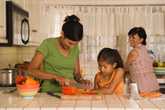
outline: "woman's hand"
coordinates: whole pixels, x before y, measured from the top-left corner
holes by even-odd
[[[64,86],[71,86],[76,85],[77,82],[75,80],[65,79],[65,83]]]
[[[82,78],[81,74],[75,73],[75,76],[74,77],[75,81],[78,81],[76,82],[81,84],[81,87],[86,88],[91,88],[93,85],[91,81],[90,80],[86,80]]]
[[[57,77],[56,75],[55,80],[58,81],[61,86],[65,85],[65,81],[66,79],[62,77]]]

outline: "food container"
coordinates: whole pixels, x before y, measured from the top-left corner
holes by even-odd
[[[63,87],[62,88],[62,93],[65,95],[82,95],[80,94],[87,95],[96,95],[100,93],[91,89],[84,89],[70,86],[65,86]]]
[[[65,95],[74,95],[79,93],[80,92],[78,88],[70,86],[65,86],[63,87],[62,88],[62,93]]]
[[[21,96],[25,99],[33,99],[34,96],[38,93],[40,86],[39,84],[32,85],[22,84],[24,85],[18,84],[17,83],[17,88],[18,92],[20,95]]]
[[[17,70],[14,68],[3,68],[5,69],[0,69],[0,86],[15,86],[15,79],[17,75]]]
[[[16,78],[16,84],[17,90],[20,95],[21,96],[26,99],[34,99],[32,98],[36,95],[40,88],[40,86],[39,82],[32,77],[30,76],[26,76],[18,75]]]

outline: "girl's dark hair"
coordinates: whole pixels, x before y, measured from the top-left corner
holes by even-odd
[[[80,19],[76,16],[74,15],[70,15],[72,16],[67,16],[64,21],[65,22],[62,27],[62,31],[64,32],[64,37],[65,37],[71,40],[76,41],[80,41],[83,37],[83,26],[80,22],[79,24]]]
[[[142,27],[134,27],[128,32],[128,36],[131,37],[135,35],[136,33],[140,38],[144,39],[143,40],[142,44],[145,45],[146,45],[146,41],[147,35],[144,28]]]
[[[97,59],[98,63],[100,60],[106,61],[108,64],[112,64],[117,63],[116,68],[123,67],[123,61],[119,53],[116,49],[107,48],[103,48],[103,50],[102,48],[98,55]]]

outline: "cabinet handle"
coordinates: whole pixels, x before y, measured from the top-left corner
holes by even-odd
[[[32,32],[37,32],[37,30],[36,29],[32,29]]]

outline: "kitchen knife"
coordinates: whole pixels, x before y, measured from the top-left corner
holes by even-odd
[[[59,99],[61,99],[61,96],[57,93],[53,93],[55,92],[48,91],[47,94],[51,96],[53,96]]]

